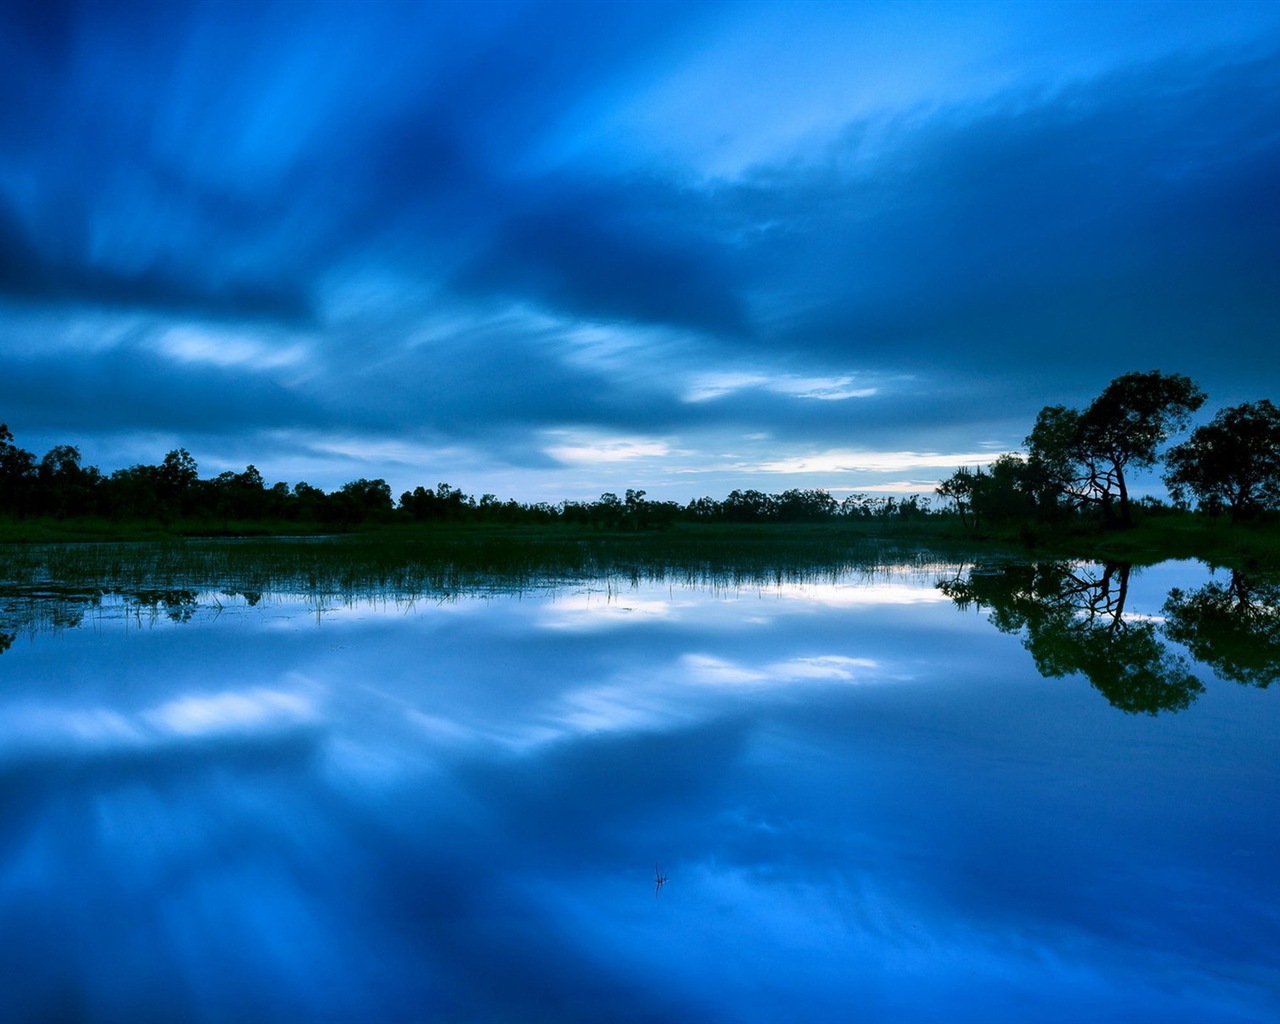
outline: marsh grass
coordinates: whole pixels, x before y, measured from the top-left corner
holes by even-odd
[[[135,592],[209,588],[242,593],[287,593],[338,597],[444,595],[466,592],[508,592],[592,581],[665,581],[685,585],[735,586],[838,579],[852,572],[873,576],[891,566],[928,567],[947,556],[935,548],[840,530],[766,528],[711,531],[675,530],[656,533],[591,534],[571,531],[417,530],[321,537],[162,540],[0,545],[0,586],[12,592],[44,588],[110,592]]]
[[[177,538],[0,544],[0,591],[12,595],[37,591],[136,594],[209,589],[228,593],[308,595],[343,599],[396,595],[405,597],[514,592],[603,580],[619,586],[655,581],[714,587],[762,586],[856,578],[874,579],[892,567],[925,569],[975,560],[1060,558],[1151,564],[1169,558],[1199,558],[1212,564],[1244,569],[1280,567],[1280,531],[1272,524],[1230,527],[1191,517],[1156,518],[1127,531],[971,536],[935,528],[906,530],[862,523],[681,526],[662,531],[606,532],[570,527],[392,527],[353,534],[224,538]]]

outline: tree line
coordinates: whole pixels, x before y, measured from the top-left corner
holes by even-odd
[[[1280,409],[1265,399],[1224,409],[1181,444],[1161,450],[1207,400],[1204,391],[1187,376],[1150,371],[1117,377],[1083,411],[1056,405],[1043,408],[1025,441],[1026,452],[1002,455],[986,468],[962,467],[935,488],[943,502],[935,507],[928,496],[877,497],[854,493],[840,500],[824,489],[794,488],[778,493],[739,488],[720,500],[704,496],[685,503],[649,500],[642,489],[603,493],[598,500],[526,503],[485,494],[477,498],[447,483],[404,491],[396,501],[386,480],[359,478],[329,492],[304,482],[268,484],[255,466],[202,479],[196,461],[184,447],[169,452],[158,465],[136,465],[107,474],[84,464],[78,447],[58,444],[40,458],[18,446],[9,428],[0,422],[0,516],[78,518],[224,524],[263,522],[347,528],[369,523],[415,522],[573,524],[606,529],[659,529],[679,523],[811,523],[869,519],[897,523],[954,515],[967,527],[1090,519],[1108,525],[1130,525],[1135,503],[1130,493],[1131,472],[1161,464],[1174,503],[1242,521],[1280,508]]]
[[[17,445],[9,428],[0,423],[0,514],[12,517],[97,518],[173,523],[180,520],[211,524],[265,522],[346,528],[369,523],[420,522],[543,524],[562,523],[609,529],[656,529],[682,522],[753,523],[798,523],[831,521],[846,518],[909,521],[930,514],[930,500],[917,494],[901,498],[853,494],[840,501],[822,489],[791,489],[775,494],[751,489],[735,490],[722,500],[702,496],[687,503],[648,500],[645,490],[627,489],[622,497],[608,491],[595,500],[525,503],[484,494],[477,498],[448,483],[404,491],[396,501],[386,480],[359,478],[329,492],[304,482],[268,484],[255,466],[202,479],[195,459],[184,447],[169,452],[158,465],[138,465],[108,473],[84,464],[78,447],[58,444],[41,458]]]
[[[1266,399],[1226,408],[1175,447],[1161,449],[1173,436],[1189,427],[1191,415],[1204,405],[1207,394],[1187,376],[1153,371],[1116,377],[1083,411],[1059,405],[1043,407],[1025,441],[1026,452],[1003,455],[987,468],[962,467],[938,486],[937,495],[950,502],[965,524],[975,527],[1032,521],[1059,522],[1072,518],[1096,520],[1107,526],[1131,526],[1134,504],[1129,488],[1132,471],[1163,466],[1163,478],[1177,507],[1197,507],[1214,518],[1225,513],[1235,522],[1256,518],[1280,508],[1280,409]]]

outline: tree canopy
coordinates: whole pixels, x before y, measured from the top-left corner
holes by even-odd
[[[1159,456],[1159,448],[1170,436],[1188,426],[1190,415],[1204,404],[1207,395],[1186,375],[1151,372],[1126,374],[1113,380],[1082,413],[1059,405],[1043,409],[1026,441],[1030,463],[1069,501],[1097,506],[1108,521],[1131,524],[1132,512],[1126,470],[1154,466]]]
[[[1226,509],[1233,519],[1244,519],[1262,511],[1280,508],[1280,409],[1267,399],[1222,409],[1209,424],[1198,427],[1187,441],[1171,449],[1166,456],[1167,472],[1164,478],[1174,498],[1183,501],[1192,495],[1211,515]]]

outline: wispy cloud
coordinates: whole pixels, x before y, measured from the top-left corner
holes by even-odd
[[[774,375],[746,372],[706,372],[693,375],[683,395],[685,402],[706,402],[743,390],[759,390],[795,398],[828,401],[870,397],[878,393],[878,387],[857,384],[857,378],[851,375],[831,376],[799,376],[791,374]]]
[[[942,469],[990,464],[1000,453],[991,451],[946,453],[942,452],[884,451],[830,450],[825,452],[796,456],[781,460],[766,462],[754,466],[743,464],[743,471],[784,474],[862,472],[893,473],[916,469]]]
[[[660,439],[635,436],[593,436],[567,431],[548,432],[551,438],[562,438],[559,442],[546,445],[544,449],[547,454],[562,463],[573,465],[595,465],[625,462],[648,458],[659,458],[671,454],[672,448],[668,442]]]
[[[274,344],[248,337],[241,332],[184,326],[169,328],[155,342],[156,349],[168,357],[187,363],[204,363],[218,367],[236,367],[258,372],[298,365],[311,356],[309,346],[299,341]]]

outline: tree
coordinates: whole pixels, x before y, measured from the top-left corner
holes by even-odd
[[[198,468],[195,460],[184,447],[169,451],[158,468],[157,480],[161,496],[171,515],[186,515],[195,510],[198,478]]]
[[[160,519],[165,517],[163,501],[161,494],[157,467],[148,465],[137,465],[124,469],[119,469],[111,473],[104,486],[107,509],[111,515],[122,518],[149,519]]]
[[[1055,489],[1078,506],[1091,505],[1100,508],[1106,520],[1128,525],[1133,521],[1126,470],[1154,466],[1161,446],[1170,435],[1186,427],[1191,413],[1202,406],[1207,396],[1188,376],[1151,371],[1146,373],[1130,373],[1114,379],[1083,413],[1057,405],[1042,410],[1027,441],[1030,462],[1050,492]]]
[[[240,474],[229,471],[221,473],[210,482],[214,497],[216,513],[225,519],[258,519],[265,515],[270,499],[261,473],[252,463]]]
[[[834,517],[838,508],[838,502],[826,490],[793,488],[783,492],[775,497],[775,513],[777,520],[785,522],[821,522]]]
[[[953,502],[964,526],[969,525],[968,515],[972,513],[972,523],[976,530],[985,520],[996,523],[1014,522],[1027,519],[1035,507],[1035,497],[1030,483],[1033,474],[1031,464],[1019,455],[1007,453],[997,458],[989,468],[961,467],[950,477],[942,481],[935,490],[938,495]]]
[[[996,523],[1018,522],[1027,519],[1033,510],[1033,497],[1028,484],[1030,468],[1029,463],[1019,455],[1007,453],[998,457],[985,474],[981,472],[975,477],[972,504],[976,521],[983,518]]]
[[[30,492],[34,483],[36,470],[35,456],[30,452],[20,448],[15,444],[13,435],[5,424],[0,423],[0,511],[20,514],[25,511]]]
[[[67,445],[57,445],[41,459],[37,470],[36,509],[39,513],[59,517],[85,515],[94,511],[95,491],[101,482],[101,475],[96,467],[82,467],[80,449]]]
[[[385,518],[389,516],[393,508],[391,487],[382,478],[372,479],[361,478],[344,484],[340,490],[330,497],[329,502],[344,523],[358,523],[373,518]]]
[[[625,492],[624,504],[625,510],[625,522],[632,529],[642,529],[646,524],[646,513],[648,504],[645,500],[646,491],[632,488],[628,488]]]
[[[290,498],[291,506],[297,518],[304,521],[316,522],[325,520],[327,496],[323,490],[302,481],[295,484]]]
[[[939,482],[934,491],[941,497],[953,503],[960,517],[962,526],[968,527],[968,513],[972,506],[975,489],[984,471],[980,468],[974,470],[967,466],[961,466],[949,477]],[[979,524],[975,516],[975,527]]]
[[[1226,508],[1233,520],[1241,520],[1265,510],[1280,508],[1280,409],[1267,399],[1222,409],[1209,424],[1198,427],[1187,441],[1171,449],[1166,456],[1167,472],[1164,479],[1175,499],[1184,502],[1189,494],[1213,515]]]
[[[758,522],[773,519],[776,514],[777,499],[772,495],[753,489],[742,490],[734,489],[720,505],[722,517],[731,522]]]

